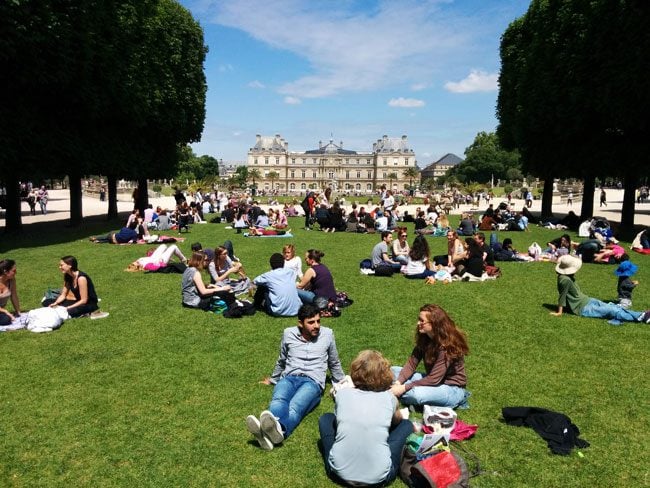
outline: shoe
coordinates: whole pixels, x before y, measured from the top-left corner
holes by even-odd
[[[649,323],[650,323],[650,310],[646,310],[648,311],[643,312],[639,319],[640,322]]]
[[[270,411],[266,410],[261,413],[260,418],[260,422],[262,431],[270,440],[275,445],[279,444],[283,442],[284,438],[281,427],[278,421],[274,415]]]
[[[99,310],[90,313],[90,318],[94,320],[95,319],[101,319],[105,318],[109,316],[109,313],[107,312],[103,312]]]
[[[268,451],[273,450],[273,444],[270,440],[262,431],[260,426],[260,422],[254,415],[249,415],[246,419],[247,430],[256,438],[261,449]]]

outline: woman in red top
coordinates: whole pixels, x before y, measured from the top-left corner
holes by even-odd
[[[467,381],[464,364],[464,357],[469,351],[465,333],[459,329],[443,309],[434,303],[421,306],[416,331],[416,344],[410,357],[403,368],[397,367],[392,368],[396,381],[390,389],[405,405],[429,405],[456,408],[468,408],[467,399],[470,394],[465,389]],[[424,362],[425,374],[415,372],[420,361]]]

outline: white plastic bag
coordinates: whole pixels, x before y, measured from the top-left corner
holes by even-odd
[[[56,307],[43,307],[32,310],[28,313],[27,324],[27,329],[35,333],[46,332],[50,332],[53,330],[58,329],[69,316],[67,309],[61,305]]]

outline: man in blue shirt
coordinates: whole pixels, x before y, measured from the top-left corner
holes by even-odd
[[[295,274],[293,270],[288,268],[284,268],[284,257],[278,253],[274,253],[270,259],[270,263],[272,270],[261,275],[255,278],[253,282],[257,287],[254,299],[254,304],[257,309],[264,310],[270,315],[275,316],[296,316],[302,304],[297,291],[295,280]]]
[[[343,381],[344,375],[336,347],[333,330],[320,326],[320,314],[318,308],[311,304],[306,304],[301,307],[298,313],[298,326],[285,328],[280,346],[280,353],[272,375],[260,382],[267,385],[275,385],[269,409],[262,412],[258,420],[254,415],[249,415],[246,420],[247,429],[256,438],[262,450],[272,450],[275,445],[279,444],[292,433],[304,417],[318,405],[324,390],[327,370],[329,368],[333,382]]]

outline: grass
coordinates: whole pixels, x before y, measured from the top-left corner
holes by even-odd
[[[0,334],[0,383],[2,414],[0,421],[0,486],[186,486],[245,487],[329,486],[317,447],[319,415],[334,408],[328,395],[285,444],[269,453],[259,450],[243,425],[246,415],[266,409],[272,389],[258,383],[274,366],[282,329],[295,323],[295,319],[273,319],[262,314],[235,320],[180,307],[180,275],[134,274],[122,271],[129,262],[144,254],[147,246],[92,245],[86,237],[110,228],[97,219],[74,231],[57,224],[28,227],[26,236],[1,238],[0,256],[17,260],[20,298],[24,309],[35,308],[47,286],[59,286],[58,258],[68,253],[79,257],[80,267],[92,277],[109,318],[95,321],[84,319],[69,321],[58,332],[41,335],[22,331]],[[444,307],[469,336],[471,353],[467,358],[471,409],[459,412],[464,421],[480,425],[476,436],[464,446],[478,456],[486,473],[471,483],[481,487],[575,486],[586,487],[650,486],[647,454],[649,446],[648,356],[650,327],[636,323],[614,328],[602,320],[549,316],[557,300],[553,265],[546,263],[502,263],[503,276],[494,282],[426,285],[400,277],[376,278],[358,273],[358,263],[379,239],[378,235],[330,234],[303,231],[301,219],[290,219],[295,239],[246,239],[217,224],[195,225],[180,247],[186,253],[194,240],[213,247],[230,238],[251,277],[268,269],[268,256],[290,241],[302,252],[309,248],[323,249],[338,289],[347,291],[355,302],[340,318],[324,320],[334,331],[345,371],[360,349],[377,348],[396,364],[403,364],[411,350],[418,307],[432,301]],[[566,457],[552,455],[541,438],[530,429],[507,426],[500,419],[502,406],[540,406],[568,414],[592,447]],[[612,266],[585,265],[577,277],[584,292],[602,299],[615,299],[616,281]],[[650,271],[645,256],[634,255],[641,284],[634,293],[635,310],[650,307]],[[529,233],[508,233],[519,249],[526,249],[533,240],[543,244],[561,233],[535,228]],[[429,240],[435,255],[445,251],[445,238]]]

